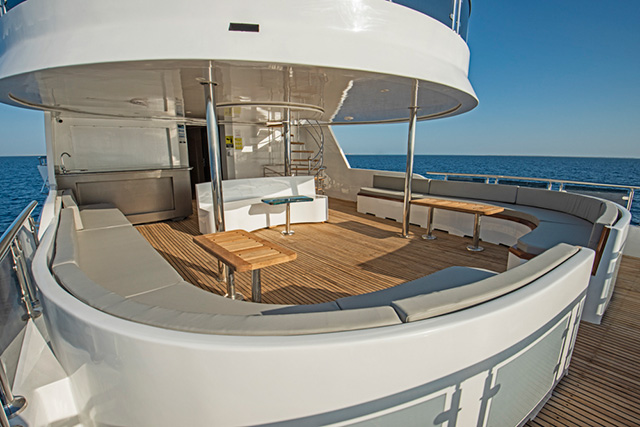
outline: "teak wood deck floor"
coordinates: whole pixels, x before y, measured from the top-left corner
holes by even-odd
[[[482,242],[485,252],[471,254],[465,249],[470,240],[436,231],[437,240],[429,242],[419,238],[426,230],[411,226],[412,239],[400,238],[400,225],[395,222],[357,213],[355,203],[330,199],[329,222],[321,224],[293,224],[294,236],[281,236],[283,226],[256,231],[258,236],[296,251],[298,258],[294,261],[262,269],[263,303],[286,304],[308,304],[330,301],[341,297],[379,290],[421,277],[452,265],[463,265],[501,271],[506,270],[507,248]],[[556,387],[551,398],[529,426],[640,426],[640,287],[640,258],[624,257],[612,301],[601,325],[581,323],[568,375]],[[187,281],[217,294],[226,294],[225,284],[217,280],[217,261],[194,243],[192,238],[199,234],[196,214],[183,221],[158,223],[137,226],[138,230],[154,247]],[[251,294],[251,272],[236,273],[236,289],[248,298]]]

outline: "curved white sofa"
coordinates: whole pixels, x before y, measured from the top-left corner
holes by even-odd
[[[561,244],[502,274],[465,267],[453,267],[386,290],[309,306],[279,306],[227,300],[199,289],[183,281],[124,218],[107,206],[77,207],[69,197],[57,220],[45,233],[33,264],[53,347],[67,373],[88,423],[119,425],[162,425],[215,423],[222,425],[316,425],[364,422],[403,426],[416,419],[439,424],[476,425],[480,419],[492,424],[519,425],[536,412],[568,368],[593,258],[593,251]],[[137,411],[121,410],[134,401]],[[170,393],[166,391],[188,389],[188,393]],[[189,411],[175,411],[175,407],[188,407]]]
[[[323,195],[316,195],[314,177],[310,176],[293,176],[289,177],[271,177],[238,179],[222,181],[223,199],[225,218],[225,230],[232,230],[242,229],[248,231],[286,224],[285,204],[273,206],[263,203],[261,199],[290,196],[307,196],[313,198],[312,202],[291,203],[291,223],[310,223],[328,221],[328,198]],[[211,191],[211,182],[196,184],[196,197],[198,209],[199,230],[203,235],[215,232]]]
[[[491,243],[510,246],[508,268],[513,267],[529,260],[561,242],[591,248],[596,252],[583,319],[593,323],[600,323],[612,295],[618,267],[631,218],[627,210],[613,202],[584,195],[507,185],[420,179],[415,177],[412,183],[413,198],[427,197],[471,201],[505,207],[504,213],[488,217],[483,217],[480,238]],[[401,221],[404,178],[397,175],[373,175],[373,186],[362,188],[358,195],[358,212]],[[456,235],[467,236],[473,235],[473,215],[439,209],[435,209],[433,227]],[[411,209],[410,222],[426,228],[427,208],[414,205]]]

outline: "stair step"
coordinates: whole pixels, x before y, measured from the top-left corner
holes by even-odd
[[[314,151],[312,150],[292,150],[292,153],[314,153]]]
[[[290,144],[295,145],[305,145],[305,143],[303,142],[297,142],[291,141]]]
[[[295,162],[308,162],[312,159],[293,159],[290,161]]]

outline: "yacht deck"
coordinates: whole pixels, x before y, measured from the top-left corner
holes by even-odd
[[[262,285],[263,303],[282,304],[309,304],[330,301],[341,297],[375,291],[415,279],[453,265],[463,265],[503,272],[506,268],[508,248],[483,242],[484,252],[472,254],[465,249],[471,240],[436,231],[437,240],[429,242],[419,238],[426,230],[412,226],[410,230],[415,237],[411,239],[400,238],[400,225],[395,222],[357,213],[355,203],[330,199],[329,222],[321,224],[294,224],[294,236],[281,236],[282,226],[253,232],[261,237],[298,252],[298,259],[262,270]],[[593,425],[624,426],[640,424],[640,328],[640,258],[624,257],[612,301],[601,326],[581,322],[569,373],[554,390],[552,397],[535,419],[528,426],[589,426]],[[225,284],[217,281],[217,261],[193,242],[192,237],[199,234],[196,213],[184,221],[155,223],[137,226],[138,230],[154,247],[188,282],[221,295],[226,293]],[[236,273],[236,290],[247,297],[251,296],[251,272]]]

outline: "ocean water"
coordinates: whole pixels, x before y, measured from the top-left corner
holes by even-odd
[[[33,200],[38,201],[38,205],[34,211],[34,218],[38,219],[46,195],[40,192],[43,182],[36,166],[39,164],[38,157],[0,157],[0,233],[3,233],[26,206]]]
[[[415,155],[414,160],[414,173],[421,174],[428,172],[480,174],[528,177],[635,186],[640,186],[640,159],[563,157],[515,156],[463,156],[441,155]],[[351,167],[356,168],[395,171],[406,171],[406,155],[347,155]],[[640,225],[640,191],[636,191],[633,205],[631,211],[633,224]]]
[[[509,156],[435,156],[417,155],[414,161],[414,173],[423,174],[428,171],[439,172],[491,174],[560,179],[613,184],[640,186],[640,159],[541,157]],[[14,219],[31,200],[39,201],[33,216],[38,217],[46,195],[41,193],[42,179],[37,169],[38,157],[0,157],[0,201],[2,208],[0,212],[0,232],[4,232]],[[347,157],[352,167],[357,168],[396,171],[405,171],[406,156],[384,155],[349,155]],[[640,225],[640,190],[636,195],[632,209],[633,224]]]

